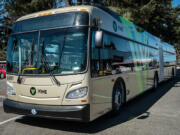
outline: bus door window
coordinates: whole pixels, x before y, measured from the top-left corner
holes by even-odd
[[[158,50],[153,48],[148,47],[150,48],[148,48],[149,52],[149,53],[148,57],[149,55],[148,60],[149,60],[148,63],[148,67],[149,69],[153,69],[158,67],[158,60],[159,62],[158,58],[159,60]]]
[[[104,33],[104,47],[99,50],[100,52],[100,57],[98,51],[98,50],[99,49],[94,47],[94,32],[92,32],[92,56],[91,65],[92,77],[93,77],[116,74],[124,72],[131,71],[132,68],[128,66],[130,66],[133,65],[129,62],[132,61],[132,55],[130,51],[130,49],[129,42],[126,40],[107,33]],[[100,59],[97,58],[101,57],[100,58]]]
[[[115,36],[111,34],[106,33],[104,36],[104,48],[108,50],[106,54],[108,54],[108,62],[110,66],[111,69],[107,71],[111,71],[111,74],[117,74],[125,72],[127,72],[131,71],[132,54],[131,53],[130,48],[129,41],[121,38],[122,37]],[[107,67],[106,68],[107,70]]]

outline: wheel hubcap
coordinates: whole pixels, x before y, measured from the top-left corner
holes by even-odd
[[[115,95],[115,99],[116,109],[119,110],[121,105],[121,98],[122,96],[119,90],[117,88]]]

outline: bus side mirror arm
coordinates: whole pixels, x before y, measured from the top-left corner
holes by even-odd
[[[96,30],[95,37],[95,48],[103,48],[103,31],[98,30],[97,32]]]

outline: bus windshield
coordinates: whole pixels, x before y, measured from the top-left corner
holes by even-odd
[[[19,34],[14,34],[10,36],[8,48],[7,65],[7,72],[11,73],[24,74],[51,74],[49,73],[58,74],[72,74],[82,72],[86,69],[87,61],[87,51],[88,31],[88,27],[76,27],[72,28],[64,28],[45,30],[30,32]]]

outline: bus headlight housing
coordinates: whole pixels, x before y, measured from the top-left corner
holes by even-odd
[[[69,92],[66,97],[68,99],[73,99],[82,98],[86,96],[88,92],[88,88],[86,87],[82,87],[84,88],[80,88]]]
[[[13,88],[13,87],[7,84],[7,93],[10,95],[16,95],[16,93]]]

